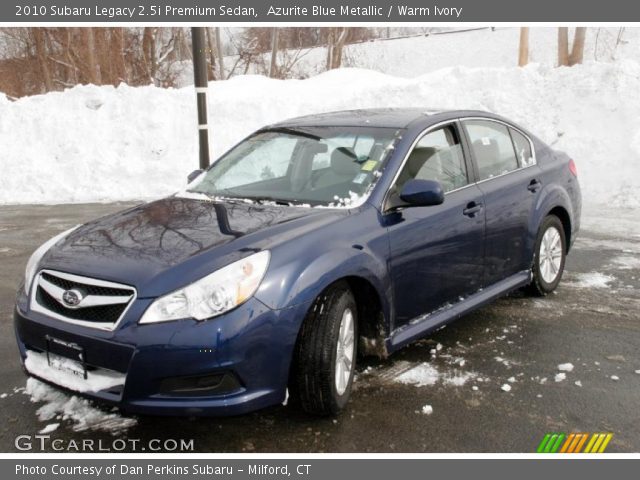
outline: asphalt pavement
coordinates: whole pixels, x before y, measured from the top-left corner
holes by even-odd
[[[365,359],[360,363],[351,402],[342,415],[334,419],[310,417],[290,406],[278,406],[244,416],[229,418],[186,418],[134,417],[127,428],[111,429],[106,424],[81,422],[60,412],[51,420],[41,422],[47,402],[33,402],[23,389],[27,380],[21,368],[13,334],[12,315],[14,297],[29,254],[46,239],[74,225],[128,207],[128,203],[48,206],[0,206],[0,413],[0,452],[14,452],[31,441],[33,451],[41,451],[35,436],[53,422],[61,424],[46,436],[45,450],[52,450],[52,440],[59,440],[56,446],[68,449],[83,442],[93,448],[147,451],[152,446],[161,450],[174,449],[173,440],[182,440],[199,452],[533,452],[547,432],[609,432],[613,434],[607,452],[640,452],[640,237],[630,232],[584,228],[567,260],[565,275],[556,293],[540,300],[517,292],[459,320],[428,338],[406,348],[386,360]],[[117,413],[107,411],[112,423],[122,420]]]

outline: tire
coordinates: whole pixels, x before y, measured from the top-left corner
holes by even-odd
[[[563,225],[559,218],[554,215],[549,215],[544,220],[539,230],[535,245],[534,256],[532,268],[533,278],[528,290],[533,294],[539,296],[545,296],[554,291],[557,287],[561,279],[564,270],[566,255],[566,239]]]
[[[295,403],[308,413],[323,416],[336,415],[345,407],[350,396],[354,375],[357,350],[357,307],[354,297],[345,282],[340,282],[331,286],[317,298],[307,315],[301,328],[295,350],[290,390]]]

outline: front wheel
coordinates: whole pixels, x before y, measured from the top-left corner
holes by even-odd
[[[350,395],[354,375],[357,343],[357,308],[355,300],[346,283],[340,282],[330,287],[317,298],[304,321],[299,336],[295,354],[291,389],[294,393],[300,405],[306,412],[319,415],[335,415],[345,407]]]
[[[559,218],[553,215],[549,215],[545,219],[542,224],[539,231],[535,246],[535,251],[532,269],[533,277],[530,289],[533,293],[540,296],[544,296],[555,290],[561,279],[564,269],[566,254],[566,240],[563,226]]]

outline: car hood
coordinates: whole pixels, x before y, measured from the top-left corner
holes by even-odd
[[[214,270],[259,249],[268,248],[281,241],[294,238],[307,231],[345,215],[346,211],[283,206],[271,206],[232,201],[213,201],[178,197],[174,196],[135,207],[83,225],[52,247],[42,259],[40,267],[123,283],[135,286],[140,297],[158,295],[182,286]]]

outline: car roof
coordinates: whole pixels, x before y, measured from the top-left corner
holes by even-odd
[[[370,109],[347,110],[316,114],[292,118],[266,127],[271,128],[327,126],[337,127],[358,126],[400,128],[408,128],[414,126],[421,126],[426,127],[435,123],[461,117],[476,116],[499,119],[503,118],[489,112],[474,110],[450,110],[426,108],[374,108]]]

